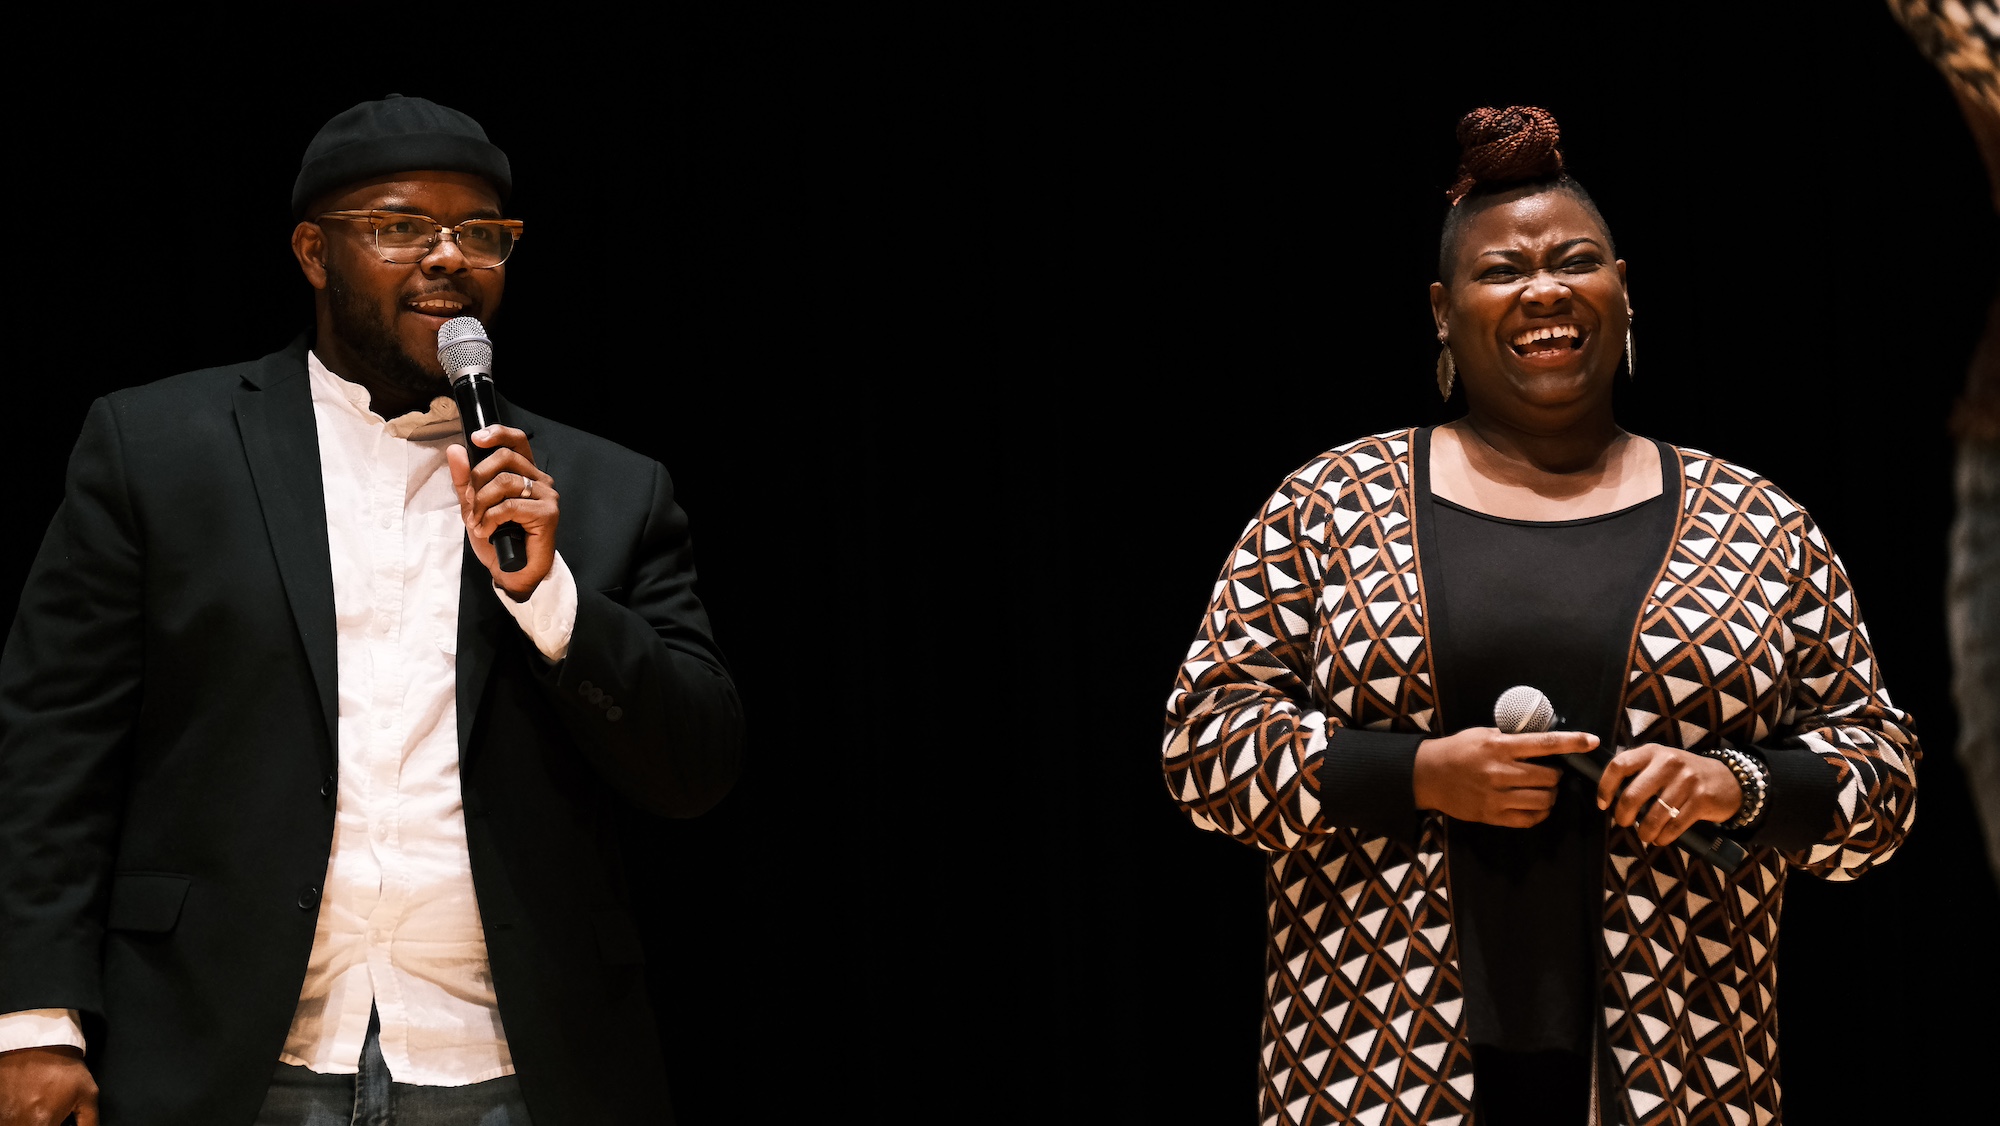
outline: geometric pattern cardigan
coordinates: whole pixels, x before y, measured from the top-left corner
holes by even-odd
[[[1167,787],[1192,822],[1267,851],[1267,982],[1260,1071],[1260,1121],[1268,1126],[1338,1123],[1471,1126],[1473,1078],[1450,902],[1445,817],[1413,809],[1410,736],[1428,733],[1436,711],[1411,469],[1413,431],[1401,430],[1342,445],[1292,473],[1247,527],[1222,574],[1170,697],[1163,753]],[[1791,868],[1843,881],[1890,857],[1913,822],[1918,746],[1907,716],[1891,705],[1844,571],[1809,515],[1760,475],[1697,451],[1678,449],[1663,473],[1684,488],[1674,535],[1633,629],[1618,746],[1652,742],[1683,748],[1754,747],[1771,767],[1767,813],[1735,875],[1611,825],[1606,835],[1600,966],[1602,1122],[1756,1126],[1779,1121],[1775,957],[1782,886]]]

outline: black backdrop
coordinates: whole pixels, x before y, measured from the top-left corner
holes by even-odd
[[[1895,862],[1856,885],[1792,883],[1781,954],[1788,1121],[1916,1120],[1975,1084],[1993,1038],[1995,893],[1957,766],[1941,616],[1951,458],[1944,423],[1995,281],[1996,228],[1981,167],[1947,92],[1877,2],[1850,0],[1764,21],[1716,10],[1427,9],[1396,21],[1227,6],[808,14],[681,6],[615,26],[541,15],[332,15],[292,28],[166,20],[21,37],[54,71],[14,82],[11,520],[0,607],[10,615],[28,551],[58,501],[63,457],[90,399],[112,389],[281,347],[310,308],[286,248],[288,187],[313,129],[352,102],[398,89],[469,110],[513,157],[526,238],[495,330],[502,382],[521,403],[607,435],[667,462],[694,520],[706,598],[752,717],[752,764],[736,792],[708,818],[632,826],[631,843],[682,1122],[877,1121],[1249,1122],[1262,972],[1259,858],[1181,821],[1157,776],[1159,709],[1232,537],[1282,475],[1331,443],[1452,415],[1430,388],[1435,346],[1425,303],[1457,115],[1478,104],[1547,105],[1630,262],[1640,373],[1618,393],[1627,426],[1765,469],[1815,512],[1851,569],[1898,701],[1918,715],[1927,746],[1919,827]]]

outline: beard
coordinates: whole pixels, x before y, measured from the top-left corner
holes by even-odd
[[[335,332],[351,353],[385,386],[407,393],[423,402],[448,393],[446,380],[441,374],[433,373],[405,351],[378,308],[346,285],[330,256],[325,265],[331,322]]]

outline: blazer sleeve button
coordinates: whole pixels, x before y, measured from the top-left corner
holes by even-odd
[[[617,706],[612,706],[606,711],[605,715],[606,721],[614,722],[618,721],[624,713],[622,708]]]
[[[309,886],[300,891],[297,900],[298,907],[302,910],[310,910],[317,906],[320,896],[320,888]]]

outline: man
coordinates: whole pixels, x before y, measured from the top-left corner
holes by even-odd
[[[737,773],[742,727],[735,693],[696,597],[686,522],[660,465],[608,442],[502,404],[502,424],[472,436],[491,453],[473,466],[436,352],[437,329],[451,316],[493,317],[519,224],[503,217],[511,167],[473,119],[425,100],[391,95],[334,116],[309,145],[293,195],[293,253],[315,293],[315,331],[277,354],[114,393],[94,404],[71,460],[64,500],[32,569],[0,671],[0,1126],[61,1121],[198,1125],[342,1122],[621,1123],[668,1121],[663,1069],[612,833],[620,805],[689,817],[719,801]],[[488,538],[510,521],[525,532],[526,566],[504,572]]]

